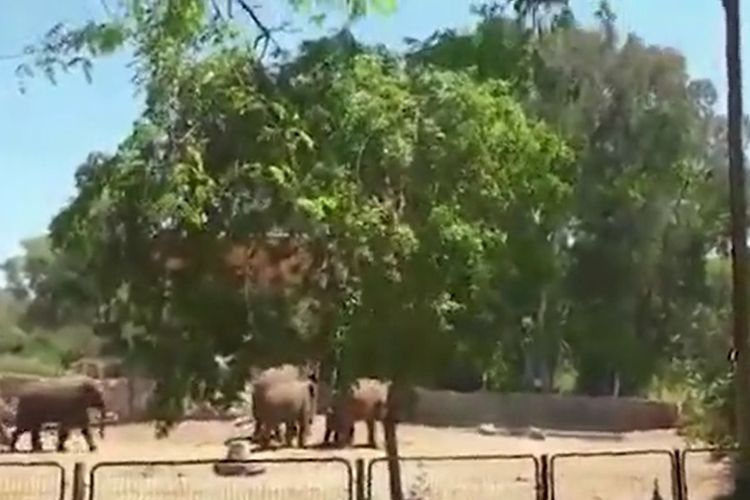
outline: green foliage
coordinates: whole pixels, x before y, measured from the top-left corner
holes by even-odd
[[[28,341],[28,335],[18,326],[11,324],[5,324],[0,326],[0,353],[15,353],[20,352]]]
[[[469,75],[412,64],[408,68],[397,57],[360,48],[337,51],[348,39],[339,37],[306,47],[274,75],[253,64],[252,51],[208,40],[199,59],[142,44],[141,61],[154,72],[144,83],[149,108],[113,158],[91,158],[77,173],[79,196],[54,219],[50,233],[58,251],[83,258],[112,325],[134,324],[137,332],[126,340],[160,381],[160,417],[169,422],[178,412],[184,394],[220,390],[229,399],[240,386],[251,363],[336,353],[342,380],[364,373],[411,381],[431,378],[463,332],[475,329],[474,347],[496,344],[500,318],[494,316],[475,326],[475,313],[501,300],[495,284],[524,267],[532,242],[543,246],[534,255],[550,251],[545,240],[568,205],[575,173],[570,151],[544,124],[528,119],[503,81],[477,81]],[[310,254],[312,265],[299,285],[268,289],[257,274],[236,282],[224,265],[226,249],[253,241],[269,242],[279,230],[291,244]],[[528,239],[509,239],[504,229],[526,212]],[[164,43],[171,36],[155,26],[138,36]],[[225,376],[208,352],[231,360]],[[176,253],[183,261],[177,269],[164,266]],[[549,275],[541,271],[537,279],[545,283]]]
[[[263,23],[257,6],[245,0],[230,0],[226,2],[211,0],[176,0],[165,2],[158,0],[131,0],[104,6],[108,16],[102,20],[91,20],[80,26],[68,26],[63,23],[54,24],[37,42],[27,45],[23,51],[24,60],[16,69],[21,91],[25,92],[25,81],[41,72],[51,83],[56,83],[58,74],[80,69],[89,82],[92,77],[93,63],[96,58],[134,49],[137,56],[142,56],[141,62],[148,60],[148,64],[139,67],[137,79],[141,81],[154,80],[157,75],[168,78],[167,59],[179,53],[195,49],[208,39],[215,43],[228,34],[227,28],[231,28],[232,38],[241,37],[243,43],[252,40],[257,54],[263,57],[270,43],[274,44],[273,56],[284,53],[273,37],[275,31],[283,30],[286,26],[270,26]],[[321,23],[330,9],[343,10],[351,20],[371,13],[390,14],[396,9],[396,0],[286,0],[295,10],[308,13],[311,20]]]
[[[511,1],[479,7],[479,22],[471,33],[442,32],[413,43],[405,56],[361,45],[347,32],[303,45],[298,55],[264,59],[272,35],[245,2],[229,2],[254,23],[259,39],[226,11],[202,0],[131,2],[109,23],[71,31],[59,30],[33,66],[41,69],[131,46],[147,109],[114,155],[91,155],[76,173],[77,196],[50,223],[52,249],[29,245],[26,256],[5,263],[10,293],[30,305],[23,315],[55,324],[89,323],[107,344],[143,364],[159,381],[159,418],[168,423],[180,416],[182,397],[220,393],[229,401],[242,385],[249,364],[323,359],[338,369],[340,384],[360,373],[428,384],[482,383],[494,390],[555,390],[594,394],[644,395],[658,385],[681,398],[691,428],[703,421],[702,435],[726,436],[728,282],[726,220],[725,120],[713,111],[717,93],[710,82],[690,79],[681,54],[617,33],[609,2],[600,1],[598,29],[579,28],[566,1]],[[277,257],[252,265],[238,256],[260,246]],[[391,9],[394,2],[346,2],[350,15],[364,14],[366,5]],[[291,2],[314,17],[335,2]],[[271,270],[288,265],[301,273],[293,279],[273,280]],[[228,360],[228,370],[221,370],[214,356]],[[86,341],[62,350],[79,353]]]
[[[45,360],[34,357],[8,354],[0,354],[0,373],[9,374],[15,374],[32,375],[46,377],[59,376],[62,372],[62,367],[58,364],[49,363],[49,360]]]

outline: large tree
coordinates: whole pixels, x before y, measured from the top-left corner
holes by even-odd
[[[738,440],[740,444],[740,455],[735,474],[735,498],[746,498],[750,492],[750,396],[748,381],[750,377],[750,359],[748,353],[749,318],[748,313],[748,275],[747,222],[746,183],[743,160],[742,123],[743,114],[740,42],[740,12],[738,0],[723,0],[726,19],[726,62],[728,81],[728,129],[727,140],[729,155],[729,171],[731,202],[732,273],[733,281],[733,341],[736,358],[735,384],[736,388],[736,427]]]
[[[148,109],[114,156],[83,167],[77,174],[78,196],[52,221],[52,238],[57,247],[85,257],[104,297],[110,323],[134,325],[126,341],[145,361],[158,381],[159,419],[170,423],[180,416],[183,395],[212,398],[216,390],[227,401],[241,388],[251,363],[289,360],[290,356],[324,357],[333,352],[343,383],[363,373],[391,378],[396,389],[433,376],[446,356],[476,327],[473,316],[492,305],[497,283],[516,272],[527,257],[508,236],[520,214],[538,214],[522,220],[525,231],[545,234],[567,204],[574,172],[566,146],[541,123],[528,119],[503,82],[477,82],[467,75],[415,65],[407,68],[397,56],[360,47],[345,33],[306,47],[300,56],[272,73],[257,67],[252,51],[218,37],[197,51],[193,44],[167,38],[142,55]],[[234,256],[263,248],[270,260],[252,263],[239,281],[233,272],[247,262]],[[297,260],[299,272],[280,283],[265,279],[269,270]],[[229,371],[221,371],[214,355],[228,360]],[[393,427],[389,426],[388,447],[393,456]],[[154,36],[144,24],[143,40]]]
[[[524,356],[514,356],[548,382],[564,339],[578,370],[578,389],[592,394],[613,393],[618,378],[625,393],[642,391],[652,375],[704,326],[697,316],[684,313],[707,299],[706,258],[722,242],[722,149],[715,144],[721,133],[721,120],[712,113],[716,94],[710,82],[689,80],[683,58],[672,50],[648,46],[633,35],[620,43],[611,10],[604,1],[598,12],[600,30],[580,29],[569,16],[544,35],[530,38],[525,29],[496,9],[484,9],[476,30],[470,34],[441,33],[412,49],[411,60],[454,69],[473,69],[478,80],[506,79],[529,112],[543,118],[564,134],[576,151],[580,169],[571,213],[560,212],[549,230],[529,239],[524,255],[537,255],[521,273],[503,283],[515,313],[527,319],[524,330],[517,319],[506,327],[517,331],[510,338],[525,343]],[[519,216],[519,225],[511,234],[518,243],[529,237]],[[648,345],[649,357],[628,355]],[[540,269],[554,270],[553,274],[539,274]]]

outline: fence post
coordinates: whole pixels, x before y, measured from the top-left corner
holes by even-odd
[[[365,485],[365,467],[363,458],[358,458],[355,462],[355,500],[366,500]]]
[[[76,462],[74,466],[73,472],[72,495],[72,500],[85,500],[86,496],[86,481],[85,483],[86,467],[84,462]]]
[[[549,459],[547,454],[542,454],[540,457],[540,469],[539,476],[537,479],[537,483],[536,487],[537,491],[537,500],[549,500]]]
[[[675,491],[673,493],[675,499],[680,500],[687,500],[687,488],[686,479],[684,475],[684,462],[682,454],[679,449],[674,449],[672,453],[673,457],[672,461],[673,465],[673,482]]]

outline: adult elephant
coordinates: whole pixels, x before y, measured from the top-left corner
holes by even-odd
[[[42,451],[40,433],[43,425],[47,423],[57,423],[57,450],[63,453],[71,428],[79,428],[86,441],[90,451],[95,451],[97,447],[90,433],[88,408],[98,409],[100,413],[100,437],[104,437],[106,410],[102,391],[92,379],[84,378],[71,379],[53,380],[30,383],[23,388],[18,396],[18,402],[15,421],[15,429],[11,438],[11,450],[15,452],[18,438],[25,432],[31,432],[32,451]]]
[[[285,424],[285,442],[287,446],[291,446],[293,438],[297,436],[299,448],[304,448],[317,407],[317,384],[315,380],[310,379],[306,380],[295,380],[275,383],[266,388],[260,401],[261,405],[254,411],[256,415],[256,425],[261,426],[258,441],[263,449],[269,446],[271,431],[278,428],[281,424]]]
[[[359,378],[345,391],[335,394],[326,416],[326,428],[323,443],[328,444],[333,439],[338,446],[345,444],[351,446],[354,440],[354,426],[357,421],[366,421],[368,434],[368,447],[377,448],[375,433],[375,425],[377,421],[383,422],[386,414],[388,393],[390,382],[369,378]]]
[[[252,406],[252,412],[255,425],[252,440],[256,442],[260,440],[261,435],[264,431],[264,421],[263,417],[265,410],[264,406],[268,399],[267,394],[270,389],[277,385],[295,381],[302,381],[307,380],[313,383],[317,387],[317,377],[314,371],[308,370],[306,376],[304,370],[289,364],[286,364],[269,368],[260,372],[255,378],[252,384],[252,394],[251,398]],[[280,439],[280,430],[278,424],[270,430],[276,439]],[[315,410],[313,407],[313,412],[311,418],[314,417]]]

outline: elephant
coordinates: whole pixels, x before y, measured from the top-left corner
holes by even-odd
[[[375,436],[375,422],[384,420],[386,414],[388,393],[390,382],[369,378],[359,378],[347,390],[334,396],[331,406],[326,415],[326,428],[323,443],[328,444],[333,436],[335,444],[340,446],[344,444],[352,445],[354,438],[354,426],[357,421],[363,420],[367,423],[368,435],[368,447],[377,448]]]
[[[333,402],[327,410],[325,416],[325,430],[323,442],[323,445],[329,445],[333,443],[338,443],[342,442],[342,438],[340,435],[343,431],[341,417],[343,412],[337,409]],[[353,442],[354,425],[349,427],[346,442]]]
[[[283,423],[286,427],[285,444],[290,447],[295,434],[297,436],[299,448],[305,448],[306,439],[310,432],[311,423],[316,411],[317,399],[317,385],[315,380],[307,380],[295,380],[275,383],[266,388],[260,400],[261,404],[257,411],[257,423],[260,427],[259,441],[262,448],[268,447],[271,431]]]
[[[277,384],[282,384],[287,382],[305,380],[300,369],[290,364],[284,364],[284,365],[268,368],[262,371],[255,379],[252,385],[252,411],[255,422],[255,426],[252,440],[257,442],[260,438],[263,428],[263,422],[262,415],[268,389]],[[276,440],[280,440],[280,430],[278,425],[270,430]],[[317,377],[313,372],[309,372],[306,379],[311,381],[317,385]],[[311,424],[314,414],[314,410],[311,416]]]
[[[93,380],[84,378],[34,382],[27,385],[19,393],[15,422],[16,427],[11,438],[10,450],[15,451],[18,438],[25,432],[31,432],[32,450],[36,452],[41,451],[40,431],[44,423],[54,423],[58,424],[57,435],[57,451],[65,452],[65,445],[72,427],[80,428],[91,452],[97,449],[90,432],[88,408],[97,408],[100,413],[100,437],[104,438],[105,418],[106,410],[102,392]]]

